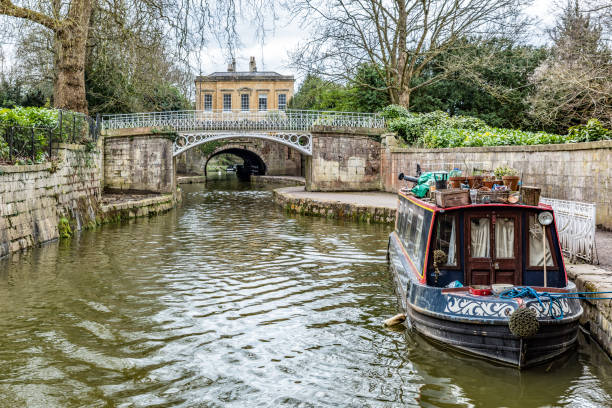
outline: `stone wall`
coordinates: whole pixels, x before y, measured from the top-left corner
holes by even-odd
[[[377,190],[381,188],[380,170],[381,162],[381,145],[379,141],[382,129],[347,128],[320,126],[314,126],[312,133],[312,147],[313,155],[307,158],[306,169],[306,191],[356,191]]]
[[[0,166],[0,257],[59,237],[58,221],[64,216],[77,229],[95,223],[98,212],[98,200],[101,194],[101,143],[95,150],[87,151],[83,145],[58,145],[57,150],[57,160],[44,164],[20,166]]]
[[[176,188],[175,166],[173,155],[173,143],[171,134],[160,132],[150,128],[137,128],[111,131],[106,131],[104,135],[104,189],[110,191],[128,191],[161,193],[165,194],[174,192]]]
[[[401,172],[413,176],[418,162],[424,171],[455,166],[464,167],[464,163],[472,164],[476,163],[486,169],[493,169],[500,165],[508,165],[522,172],[524,185],[536,185],[542,188],[542,195],[551,198],[597,203],[597,225],[606,229],[612,229],[612,141],[604,141],[572,144],[465,148],[443,149],[411,149],[395,147],[393,137],[386,137],[382,155],[382,186],[385,191],[397,191],[401,183],[396,176]]]

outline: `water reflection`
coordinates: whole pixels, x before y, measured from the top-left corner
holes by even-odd
[[[50,244],[0,262],[0,406],[64,407],[69,406],[304,406],[604,406],[609,405],[611,364],[597,348],[585,343],[562,363],[521,373],[445,351],[405,331],[382,329],[381,320],[396,311],[385,255],[388,227],[362,225],[315,218],[286,216],[271,203],[271,194],[232,179],[185,187],[185,205],[165,215],[84,233],[71,241]]]

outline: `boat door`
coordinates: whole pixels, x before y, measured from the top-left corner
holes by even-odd
[[[506,283],[516,285],[521,285],[521,271],[522,267],[521,258],[520,232],[521,226],[520,218],[517,213],[499,212],[490,212],[466,213],[465,222],[465,251],[466,255],[465,274],[465,282],[469,285],[490,285],[496,283]]]

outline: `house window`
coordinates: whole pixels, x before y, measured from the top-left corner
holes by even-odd
[[[205,111],[212,111],[212,94],[205,94],[204,96],[204,100],[203,107]]]
[[[265,94],[260,94],[259,97],[258,105],[258,109],[261,111],[266,111],[267,109],[267,95]]]
[[[281,110],[286,110],[287,105],[286,94],[279,94],[278,97],[278,109]]]
[[[247,94],[242,94],[241,97],[241,110],[244,111],[249,111],[249,95]]]
[[[231,111],[232,109],[232,101],[231,94],[223,94],[223,110],[226,111]]]

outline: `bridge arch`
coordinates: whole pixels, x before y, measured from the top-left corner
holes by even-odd
[[[268,167],[263,158],[266,154],[253,146],[248,146],[244,144],[236,143],[229,143],[218,147],[204,158],[204,174],[207,175],[207,167],[210,160],[216,156],[223,154],[231,154],[243,159],[245,167],[249,166],[253,168],[257,167],[256,174],[259,175],[265,175]]]
[[[308,133],[274,132],[241,132],[237,133],[219,132],[210,133],[198,132],[179,133],[174,142],[173,147],[173,156],[177,156],[186,151],[192,148],[211,141],[231,139],[243,139],[248,138],[261,139],[280,143],[298,151],[303,154],[308,156],[312,156],[312,135]]]

